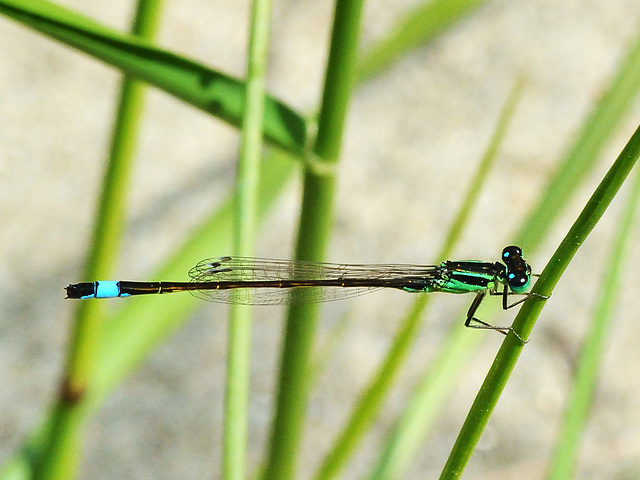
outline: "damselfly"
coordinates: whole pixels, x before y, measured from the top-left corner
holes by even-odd
[[[338,264],[291,260],[282,260],[242,257],[221,257],[203,260],[189,271],[191,282],[160,282],[100,281],[72,284],[66,287],[67,298],[78,299],[125,297],[136,295],[157,294],[187,291],[200,298],[212,302],[255,305],[273,305],[324,302],[355,296],[383,288],[389,288],[418,293],[428,292],[475,293],[476,297],[468,310],[465,327],[494,329],[506,335],[511,327],[495,327],[473,316],[486,294],[502,296],[502,305],[505,310],[521,303],[533,294],[527,293],[531,280],[531,268],[523,257],[521,247],[507,245],[502,252],[502,262],[484,262],[475,260],[447,261],[434,265],[376,264]],[[524,295],[518,302],[508,304],[508,293]]]

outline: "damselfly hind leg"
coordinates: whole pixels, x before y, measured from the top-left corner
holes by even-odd
[[[472,328],[494,330],[501,333],[506,336],[510,331],[524,344],[529,342],[524,340],[510,327],[494,326],[475,317],[476,312],[483,300],[486,294],[486,291],[482,291],[477,294],[468,310],[465,323],[465,327]],[[490,291],[490,294],[499,294],[501,293]]]

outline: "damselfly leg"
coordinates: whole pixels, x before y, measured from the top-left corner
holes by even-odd
[[[479,319],[475,315],[486,294],[493,295],[498,295],[502,296],[502,304],[503,310],[507,310],[521,304],[533,296],[543,299],[547,299],[550,297],[531,292],[521,293],[516,293],[509,291],[509,288],[505,285],[502,291],[492,290],[478,292],[468,310],[465,323],[465,327],[472,328],[494,330],[507,336],[510,331],[524,344],[529,343],[520,337],[518,333],[514,331],[512,327],[496,326]],[[521,295],[524,297],[510,304],[508,304],[508,295]]]

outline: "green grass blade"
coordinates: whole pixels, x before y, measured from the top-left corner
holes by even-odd
[[[560,480],[573,478],[582,434],[585,430],[593,400],[609,327],[613,319],[621,289],[620,288],[621,278],[626,267],[627,253],[635,233],[635,220],[640,202],[640,168],[636,172],[627,203],[610,256],[600,290],[601,296],[595,311],[593,320],[578,360],[574,383],[556,445],[553,450],[554,454],[547,476],[548,480]]]
[[[591,197],[543,271],[532,290],[536,294],[549,296],[577,251],[606,210],[640,155],[640,127],[639,127],[603,179]],[[460,478],[464,469],[478,442],[523,348],[523,345],[512,332],[506,338],[501,347],[469,412],[441,475],[441,480]],[[538,297],[532,297],[523,304],[513,323],[513,330],[523,339],[527,339],[543,307],[545,301]]]
[[[359,76],[363,81],[387,68],[414,48],[427,43],[442,33],[451,26],[483,4],[486,0],[434,0],[422,4],[410,12],[400,21],[396,24],[391,33],[372,47],[365,55],[359,66]]]
[[[245,82],[183,57],[155,47],[130,35],[121,34],[83,16],[43,0],[0,0],[0,12],[40,32],[91,55],[98,59],[163,90],[180,99],[240,129],[245,103]],[[265,99],[264,130],[265,139],[273,144],[296,154],[301,154],[305,150],[307,136],[305,119],[283,103],[268,95]]]
[[[280,371],[278,394],[264,479],[286,479],[295,478],[297,456],[303,425],[308,392],[308,368],[315,334],[318,310],[317,304],[291,306],[288,315]],[[338,0],[335,6],[331,42],[318,125],[318,134],[313,150],[320,162],[331,167],[338,161],[341,149],[344,126],[355,76],[355,70],[361,23],[363,0]],[[323,174],[307,169],[304,176],[302,206],[295,254],[297,259],[318,261],[324,258],[333,220],[335,182],[334,173]]]
[[[256,223],[257,213],[257,191],[262,148],[264,103],[271,10],[271,2],[267,0],[254,0],[252,3],[246,90],[247,99],[242,132],[236,184],[234,254],[240,256],[255,256]],[[245,476],[247,449],[248,407],[250,374],[251,332],[252,308],[245,305],[231,305],[230,312],[227,358],[223,446],[222,478],[229,480],[242,480]]]

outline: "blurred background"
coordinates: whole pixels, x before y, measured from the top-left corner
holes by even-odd
[[[640,3],[633,1],[495,1],[489,1],[434,41],[357,87],[353,98],[339,171],[335,229],[327,261],[343,263],[435,263],[445,259],[435,258],[517,76],[525,78],[525,90],[494,167],[454,257],[495,261],[529,212],[548,178],[639,32]],[[0,16],[0,382],[0,461],[10,457],[42,419],[56,392],[75,303],[64,299],[63,286],[92,279],[81,278],[106,156],[121,73]],[[113,394],[88,427],[81,478],[115,479],[219,478],[227,307],[202,302],[202,309]],[[576,358],[593,308],[623,198],[618,198],[580,251],[545,308],[467,470],[466,479],[541,478],[560,423]],[[186,235],[233,187],[238,145],[238,131],[158,91],[150,90],[132,185],[129,227],[117,280],[187,280],[147,278],[150,271],[179,246]],[[312,475],[385,353],[412,298],[399,292],[381,292],[326,306],[320,326],[320,341],[328,341],[339,322],[347,322],[322,368],[310,402],[300,465],[302,479]],[[640,472],[640,382],[636,373],[640,358],[640,334],[636,324],[640,303],[640,248],[631,251],[589,427],[583,444],[578,479],[637,478]],[[268,91],[302,112],[312,112],[319,102],[333,2],[275,0]],[[237,76],[244,76],[249,2],[191,1],[167,2],[157,44]],[[359,478],[369,473],[392,424],[452,322],[462,323],[470,297],[437,295],[402,375],[376,426],[341,478]],[[270,426],[282,328],[281,310],[258,307],[254,323],[249,458],[252,470],[261,464]],[[435,478],[439,474],[467,412],[503,338],[496,333],[478,331],[483,339],[432,435],[428,437],[406,478]],[[539,272],[639,122],[640,105],[635,106],[604,153],[598,167],[582,186],[530,263]],[[293,182],[261,228],[258,255],[291,258],[301,184]],[[367,1],[362,34],[362,51],[386,34],[417,1]],[[59,2],[115,29],[128,30],[133,2]],[[509,324],[515,313],[509,310],[494,323]]]

